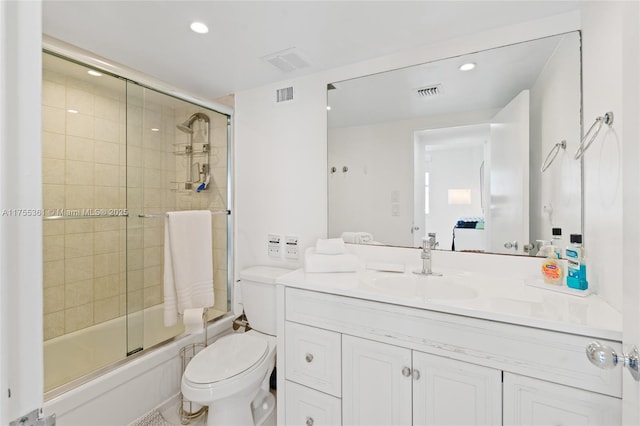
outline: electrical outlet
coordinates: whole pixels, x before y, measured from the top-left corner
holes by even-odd
[[[299,259],[299,254],[298,237],[296,236],[285,236],[285,258],[290,259]]]
[[[281,258],[281,244],[280,246],[281,239],[281,235],[269,234],[268,237],[268,256],[274,258]]]

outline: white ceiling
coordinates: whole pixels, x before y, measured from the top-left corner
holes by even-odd
[[[480,31],[566,12],[577,9],[579,1],[302,1],[137,1],[73,1],[43,0],[43,29],[44,33],[138,70],[205,98],[213,98],[283,80],[357,62]],[[261,59],[263,56],[294,47],[299,55],[309,62],[310,66],[285,73]],[[190,32],[189,24],[196,20],[206,23],[210,30],[205,36]]]

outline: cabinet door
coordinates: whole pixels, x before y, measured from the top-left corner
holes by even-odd
[[[392,425],[396,426],[411,425],[412,421],[411,405],[412,384],[411,373],[411,351],[408,349],[345,335],[342,336],[343,355],[342,364],[343,391],[342,395],[343,413],[343,424],[348,425],[387,426]]]
[[[616,425],[621,425],[621,400],[616,398],[578,389],[513,374],[504,373],[504,425],[513,425],[533,426],[542,425],[569,425],[573,426]]]
[[[413,352],[413,402],[414,424],[419,425],[439,426],[452,425],[502,425],[502,371],[464,362],[418,352]]]

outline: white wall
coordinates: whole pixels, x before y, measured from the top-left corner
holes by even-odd
[[[583,43],[583,88],[584,132],[589,128],[597,117],[611,110],[616,115],[612,128],[603,128],[601,134],[584,156],[585,237],[588,259],[588,274],[589,286],[598,288],[599,294],[620,310],[622,306],[622,279],[623,261],[622,257],[623,227],[623,160],[625,145],[638,144],[637,140],[623,140],[625,120],[632,111],[625,111],[623,80],[623,54],[638,56],[638,51],[623,52],[623,40],[629,27],[622,25],[628,4],[621,2],[585,2],[582,9]]]
[[[327,155],[326,84],[332,82],[444,58],[579,29],[579,13],[571,13],[498,29],[477,34],[331,70],[310,76],[236,93],[235,139],[236,247],[236,271],[253,264],[265,264],[297,266],[295,262],[270,259],[267,255],[267,234],[296,232],[303,246],[314,245],[316,238],[327,236]],[[290,86],[294,87],[295,99],[289,103],[275,104],[275,89]]]

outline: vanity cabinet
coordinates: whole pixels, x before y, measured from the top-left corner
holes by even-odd
[[[620,424],[622,372],[593,368],[585,355],[585,349],[594,337],[525,326],[290,287],[284,287],[284,335],[278,350],[284,350],[285,368],[285,422],[289,425],[431,425],[462,424],[491,425]],[[604,339],[596,339],[617,351],[621,351],[621,342]]]
[[[620,399],[608,396],[509,373],[504,374],[504,424],[516,426],[557,425],[585,426],[592,425],[621,425]]]
[[[446,424],[469,425],[502,425],[502,410],[501,371],[468,363],[456,361],[396,346],[351,336],[343,335],[343,425],[422,425],[437,426]]]

